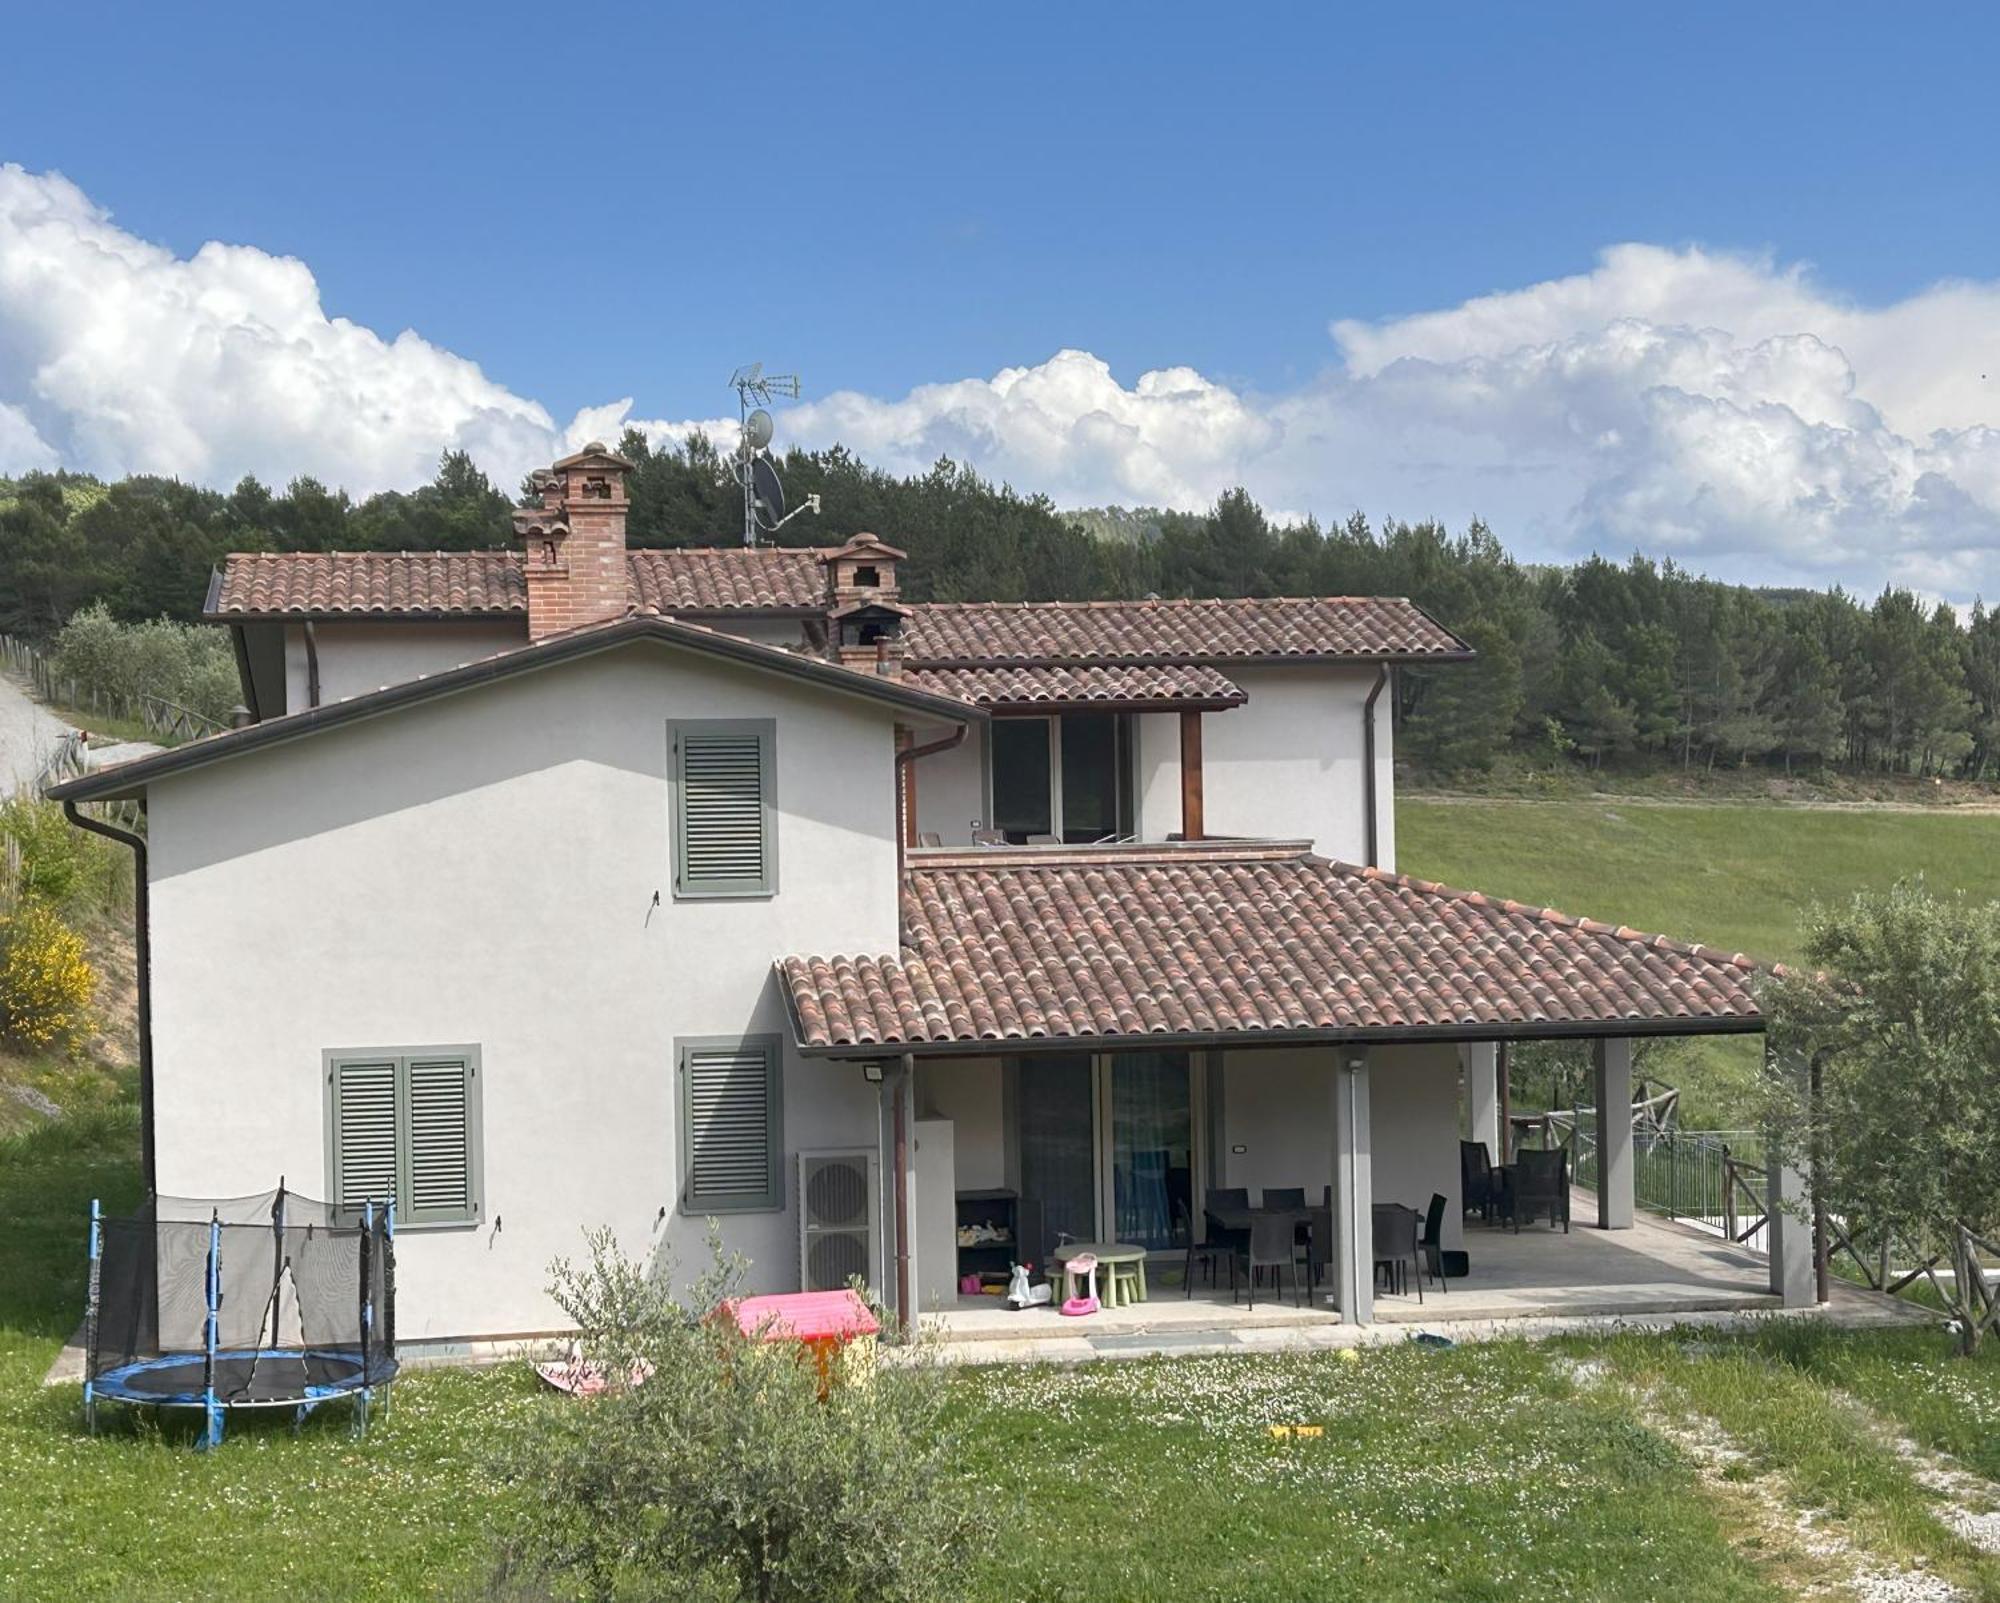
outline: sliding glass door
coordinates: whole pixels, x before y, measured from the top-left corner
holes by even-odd
[[[1194,1154],[1190,1061],[1185,1053],[1135,1053],[1110,1055],[1103,1060],[1111,1111],[1107,1160],[1116,1239],[1158,1251],[1186,1247]]]
[[[1135,833],[1131,719],[1119,713],[1088,713],[1043,717],[996,717],[989,726],[991,822],[1013,844],[1041,843],[1088,844]]]
[[[1183,1053],[1134,1053],[1087,1056],[1024,1057],[1013,1061],[1021,1193],[1042,1205],[1049,1241],[1111,1239],[1161,1252],[1184,1248],[1197,1164],[1194,1061]]]
[[[1097,1139],[1096,1098],[1092,1060],[1086,1055],[1022,1058],[1015,1062],[1021,1195],[1040,1203],[1048,1245],[1064,1239],[1091,1240],[1098,1236]]]

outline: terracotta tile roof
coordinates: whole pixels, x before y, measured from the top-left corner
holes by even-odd
[[[1463,1029],[1492,1036],[1686,1025],[1689,1031],[1759,1027],[1751,959],[1391,874],[1313,858],[1296,843],[913,854],[902,895],[903,949],[898,957],[790,957],[777,964],[804,1048],[1048,1040],[1083,1037],[1327,1032],[1332,1038]]]
[[[1246,692],[1213,668],[1170,664],[1129,666],[1031,665],[955,669],[905,669],[904,681],[983,706],[1006,707],[1102,703],[1107,705],[1162,704],[1216,708],[1239,705],[1248,700]]]
[[[1270,658],[1397,659],[1452,658],[1470,654],[1465,644],[1406,599],[1373,597],[1326,597],[1119,602],[947,603],[918,606],[907,630],[909,660],[933,666],[1016,661],[1113,662],[1227,662]]]
[[[520,553],[508,550],[458,552],[235,553],[228,557],[206,613],[213,618],[271,615],[502,615],[526,613],[526,592]],[[825,605],[825,575],[819,551],[781,548],[749,550],[736,548],[629,551],[628,580],[632,603],[678,614],[753,610],[821,611]]]
[[[427,613],[477,615],[526,613],[526,590],[519,553],[499,551],[419,552],[231,553],[206,610],[209,616]]]
[[[628,552],[628,570],[635,604],[657,606],[664,612],[730,611],[738,609],[824,611],[827,601],[823,552],[817,549],[736,547],[638,550]]]

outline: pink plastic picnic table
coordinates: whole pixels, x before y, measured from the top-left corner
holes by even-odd
[[[771,1339],[803,1341],[847,1340],[879,1333],[879,1324],[865,1302],[851,1290],[755,1296],[741,1299],[728,1306],[746,1336],[768,1325],[767,1335]]]

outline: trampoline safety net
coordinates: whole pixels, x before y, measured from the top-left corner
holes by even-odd
[[[99,1221],[87,1336],[87,1377],[98,1395],[134,1401],[248,1407],[309,1403],[385,1384],[395,1375],[393,1225],[385,1209],[364,1223],[281,1186],[275,1191],[223,1200],[156,1196],[130,1217]]]

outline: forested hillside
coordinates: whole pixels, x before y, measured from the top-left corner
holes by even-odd
[[[947,460],[907,480],[874,469],[840,448],[786,456],[782,470],[794,503],[817,491],[823,515],[794,521],[786,538],[829,545],[868,528],[911,551],[908,587],[914,599],[1030,599],[1327,593],[1397,593],[1417,600],[1479,649],[1478,664],[1399,676],[1400,752],[1429,773],[1476,771],[1508,753],[1543,765],[1798,768],[1989,780],[2000,776],[2000,620],[1978,605],[1966,619],[1894,588],[1869,602],[1839,592],[1760,592],[1709,581],[1643,557],[1558,568],[1523,567],[1483,524],[1455,533],[1431,523],[1273,524],[1242,490],[1200,514],[1114,508],[1070,515]],[[110,483],[59,472],[0,482],[0,628],[43,636],[94,598],[125,619],[198,614],[212,566],[230,549],[459,549],[507,543],[509,496],[455,452],[426,487],[358,501],[305,477],[276,492],[249,478],[227,493],[149,477]],[[741,505],[709,441],[657,451],[629,433],[618,448],[635,462],[631,538],[638,546],[733,543]]]

